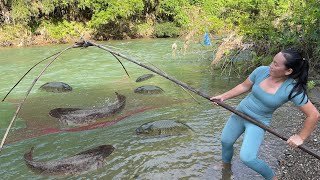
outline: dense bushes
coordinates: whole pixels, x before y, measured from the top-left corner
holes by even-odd
[[[235,31],[244,36],[244,40],[254,43],[257,57],[268,56],[287,46],[296,46],[302,49],[312,62],[320,64],[320,2],[316,0],[236,0],[139,0],[110,0],[106,1],[98,0],[5,0],[0,2],[0,41],[9,41],[14,38],[33,35],[45,34],[46,38],[60,40],[66,37],[79,36],[85,32],[89,32],[93,38],[100,40],[145,37],[173,37],[193,31],[203,34],[206,28],[212,34],[223,34]],[[16,29],[14,35],[7,35],[9,29]],[[19,30],[14,27],[21,27],[25,30]],[[20,31],[22,35],[17,35]]]
[[[167,23],[156,24],[155,29],[154,35],[157,37],[161,37],[159,38],[166,37],[178,37],[179,35],[179,33],[180,29],[176,26],[174,25],[176,24],[169,22],[165,22]]]

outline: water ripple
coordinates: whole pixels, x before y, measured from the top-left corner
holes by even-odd
[[[98,49],[91,48],[82,50],[73,50],[66,53],[53,64],[37,82],[20,114],[19,119],[26,124],[19,128],[27,128],[25,135],[30,135],[47,127],[64,128],[54,119],[49,117],[48,113],[51,109],[59,107],[94,107],[114,99],[114,91],[121,92],[127,96],[127,104],[123,114],[113,117],[116,118],[132,110],[147,107],[154,108],[147,111],[133,115],[109,127],[79,132],[68,132],[45,135],[26,140],[22,139],[14,143],[6,144],[0,155],[0,171],[2,179],[124,179],[205,179],[209,169],[220,161],[220,131],[231,113],[217,106],[213,106],[206,100],[196,97],[201,105],[196,102],[178,86],[159,76],[138,84],[134,80],[143,74],[150,72],[124,60],[123,62],[131,77],[128,78],[119,63],[110,55]],[[149,64],[153,64],[170,75],[206,92],[218,93],[232,87],[236,82],[226,83],[224,79],[212,80],[208,68],[211,58],[204,59],[202,46],[193,46],[185,57],[181,53],[176,60],[171,59],[171,44],[175,41],[171,39],[163,39],[165,40],[115,41],[105,42],[105,44],[118,48],[123,52],[127,52],[142,62]],[[101,144],[112,144],[116,149],[106,160],[103,168],[81,175],[58,177],[51,177],[39,175],[29,170],[23,159],[23,155],[34,145],[34,160],[46,161],[68,157],[87,149]],[[15,83],[34,63],[65,46],[51,46],[25,49],[11,49],[7,51],[1,50],[0,65],[0,75],[3,79],[0,86],[1,95],[8,91]],[[194,135],[187,135],[163,137],[140,137],[135,134],[135,129],[141,125],[154,120],[179,120],[190,126],[195,131]],[[0,104],[1,126],[0,133],[4,134],[4,127],[8,124],[17,104],[13,104],[10,102],[20,102],[33,80],[44,66],[43,64],[30,72],[9,97],[8,104]],[[69,93],[55,94],[37,91],[39,87],[49,81],[63,81],[73,86],[73,91]],[[134,88],[143,85],[156,85],[166,90],[163,94],[146,96],[133,93]],[[234,106],[238,103],[238,99],[227,101],[230,105]],[[16,136],[15,132],[11,132],[9,138]],[[214,176],[221,175],[212,170]],[[22,57],[26,57],[22,62]]]

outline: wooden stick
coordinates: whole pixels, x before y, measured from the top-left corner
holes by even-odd
[[[128,77],[130,78],[130,77],[126,69],[123,64],[117,56],[111,53],[118,61],[121,65],[122,67],[125,71]]]
[[[69,49],[70,49],[77,46],[75,45],[73,45],[69,47],[60,52],[55,56],[53,60],[52,60],[48,63],[47,64],[39,74],[34,80],[29,89],[28,89],[26,94],[24,98],[20,103],[10,123],[5,133],[1,143],[0,146],[0,153],[2,150],[2,148],[4,144],[10,130],[12,125],[13,125],[14,121],[16,118],[19,112],[27,97],[31,91],[31,90],[37,81],[44,72],[57,58],[58,57],[64,52]]]
[[[6,98],[11,92],[22,80],[32,69],[42,62],[54,56],[55,54],[56,56],[59,52],[56,53],[38,62],[29,69],[19,80],[9,91],[2,100],[2,103]]]
[[[112,50],[103,46],[90,41],[84,41],[77,44],[79,46],[81,46],[81,43],[82,43],[86,46],[95,46],[99,48],[107,51],[113,54],[123,58],[138,65],[158,74],[163,77],[199,95],[208,100],[216,103],[220,106],[228,110],[254,124],[274,135],[280,138],[285,141],[289,139],[278,133],[272,129],[268,126],[237,110],[226,104],[222,102],[215,100],[210,100],[210,96],[191,87],[187,85],[187,84],[167,75],[167,74],[162,73],[157,70],[142,63]],[[315,152],[314,152],[306,146],[305,145],[301,145],[297,147],[309,154],[320,160],[320,155]]]

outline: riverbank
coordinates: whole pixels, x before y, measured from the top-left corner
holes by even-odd
[[[294,149],[284,145],[283,151],[279,154],[278,159],[277,176],[282,180],[316,180],[320,179],[320,160],[299,149]],[[279,117],[280,113],[282,118],[273,122],[272,127],[282,134],[288,137],[298,132],[303,127],[303,123],[305,118],[304,114],[296,107],[289,105],[279,108],[275,115]],[[313,151],[320,154],[320,129],[319,124],[317,128],[311,135],[304,144],[308,147]],[[318,105],[320,101],[313,95],[315,94],[310,94],[310,98],[313,103],[316,104],[318,111],[320,108]]]
[[[44,35],[30,35],[28,36],[22,36],[18,38],[7,40],[0,40],[0,47],[17,47],[36,46],[42,46],[56,44],[62,44],[73,43],[77,41],[79,41],[80,37],[67,36],[64,38],[57,39],[51,38],[49,38]],[[82,37],[89,40],[90,39],[92,39],[91,35],[88,33],[84,34],[83,33]],[[1,38],[1,34],[0,36]]]

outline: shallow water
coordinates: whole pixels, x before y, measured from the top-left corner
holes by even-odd
[[[221,148],[219,140],[221,129],[231,113],[221,108],[213,105],[205,99],[193,94],[199,103],[194,100],[181,88],[173,83],[157,75],[149,80],[137,83],[135,81],[137,77],[150,72],[130,62],[120,59],[129,72],[130,79],[125,73],[121,66],[113,56],[103,50],[93,47],[83,49],[73,49],[66,52],[54,62],[36,83],[22,108],[17,120],[9,134],[8,140],[1,153],[0,172],[2,179],[85,179],[89,178],[118,179],[221,179],[221,173],[219,168]],[[172,57],[171,46],[175,39],[144,39],[146,40],[113,41],[100,43],[148,65],[153,66],[199,90],[210,95],[219,94],[239,83],[242,79],[220,77],[219,73],[211,72],[210,65],[213,54],[212,49],[203,47],[199,44],[193,44],[185,55],[181,52],[177,52],[176,58]],[[35,160],[45,161],[70,156],[87,149],[102,144],[112,144],[116,149],[106,160],[103,168],[82,175],[63,177],[50,177],[33,173],[24,163],[23,156],[31,147],[35,147],[34,156]],[[59,130],[77,128],[63,126],[54,118],[50,117],[48,113],[51,109],[59,107],[79,107],[83,108],[98,106],[113,102],[116,98],[114,91],[127,96],[127,103],[125,108],[121,113],[114,116],[98,120],[97,123],[121,119],[121,121],[107,127],[71,132],[48,133],[50,129],[54,128]],[[67,47],[68,45],[21,48],[0,48],[0,91],[1,99],[27,70],[34,64],[44,58]],[[142,137],[135,135],[135,129],[147,121],[166,120],[180,120],[193,128],[195,135],[160,137]],[[2,137],[18,105],[24,97],[33,80],[45,65],[44,63],[30,72],[8,97],[6,101],[0,104],[0,133]],[[39,87],[49,81],[62,81],[73,87],[73,91],[66,93],[52,93],[40,91]],[[143,85],[153,85],[161,87],[165,92],[161,94],[149,95],[134,94],[134,89]],[[239,99],[227,101],[229,105],[234,106],[238,103]]]

